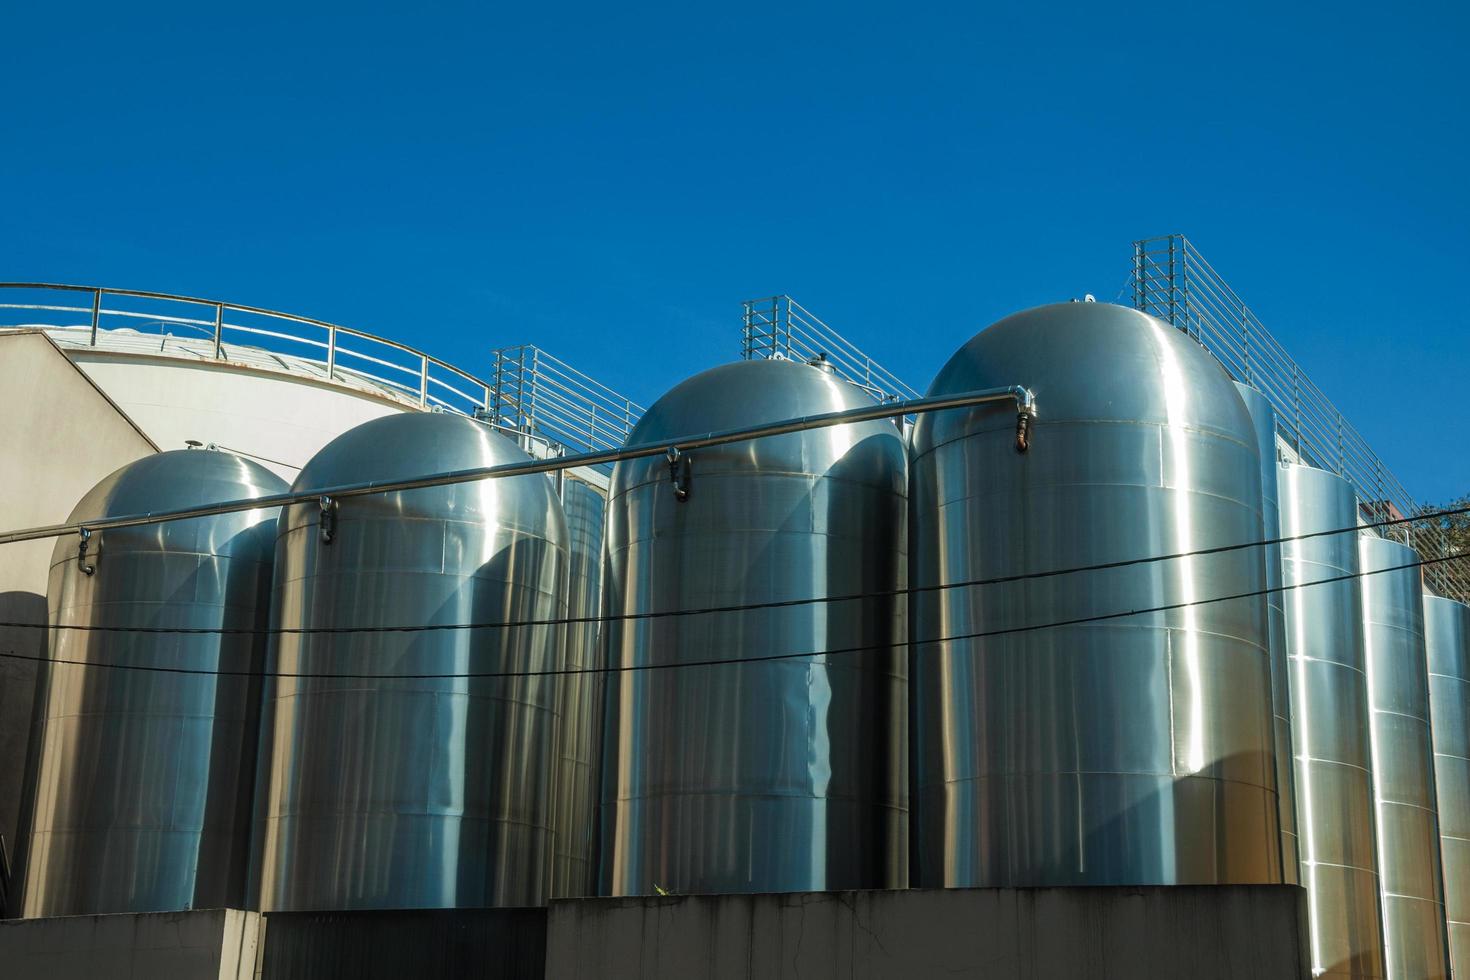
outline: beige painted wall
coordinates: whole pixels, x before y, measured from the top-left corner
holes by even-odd
[[[80,498],[104,477],[123,465],[156,451],[154,444],[42,333],[0,333],[0,531],[65,521]],[[22,805],[21,790],[32,714],[37,664],[0,656],[0,833],[13,860]],[[54,542],[46,540],[0,546],[0,622],[46,622],[46,576]],[[0,626],[0,654],[43,655],[44,630]]]

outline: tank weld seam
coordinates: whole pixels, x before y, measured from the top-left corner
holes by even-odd
[[[464,691],[436,689],[384,689],[378,686],[363,686],[350,688],[318,688],[307,691],[268,695],[266,704],[277,705],[294,700],[314,700],[326,696],[349,695],[370,695],[377,698],[385,695],[402,694],[425,697],[461,697],[471,701],[510,705],[539,711],[561,717],[556,707],[517,699],[490,696]],[[393,674],[384,679],[393,679]]]
[[[1417,722],[1427,728],[1430,727],[1430,720],[1425,714],[1415,714],[1407,712],[1383,708],[1372,707],[1373,714],[1405,718]]]
[[[1379,805],[1396,807],[1415,810],[1435,816],[1437,818],[1438,812],[1437,808],[1426,806],[1420,803],[1382,798],[1377,801]]]
[[[1288,661],[1301,661],[1305,663],[1315,663],[1353,672],[1367,677],[1365,668],[1343,663],[1338,661],[1298,654],[1292,654],[1288,656]]]
[[[1403,634],[1421,641],[1425,638],[1423,630],[1404,626],[1398,623],[1371,619],[1365,616],[1364,623],[1367,628],[1391,630],[1397,633]]]
[[[277,810],[266,817],[267,823],[277,824],[288,821],[300,821],[307,822],[341,817],[376,818],[418,817],[488,825],[508,825],[552,832],[551,821],[539,822],[508,817],[471,815],[461,812],[428,810],[420,808],[403,808],[389,809],[378,807],[327,808],[298,806],[289,810]]]
[[[1092,488],[1132,489],[1152,491],[1163,491],[1186,494],[1193,498],[1224,501],[1238,506],[1248,514],[1255,516],[1259,513],[1246,502],[1223,493],[1219,493],[1196,486],[1182,487],[1161,483],[1098,481],[1067,481],[1027,487],[1024,493],[1034,497],[1055,489]],[[1003,488],[964,496],[944,498],[939,504],[940,511],[963,504],[984,504],[994,500],[1008,500],[1016,498],[1014,493]],[[1252,542],[1251,547],[1271,547],[1269,541]],[[1188,552],[1181,557],[1192,557]]]
[[[764,481],[771,478],[783,478],[789,480],[801,480],[809,484],[825,483],[871,490],[882,496],[906,500],[910,497],[906,488],[900,489],[892,482],[882,483],[807,471],[765,469],[753,465],[744,470],[734,469],[700,473],[701,482],[723,482],[746,483],[754,479]],[[647,479],[609,492],[607,503],[610,509],[613,503],[646,488],[658,488],[667,484],[667,462],[660,457],[655,468],[664,473],[664,479]],[[702,457],[711,450],[700,450]]]
[[[1408,893],[1401,893],[1384,890],[1383,894],[1385,898],[1400,901],[1422,903],[1438,908],[1443,908],[1445,903],[1437,901],[1430,897]]]
[[[919,788],[936,788],[954,784],[1032,777],[1050,777],[1061,778],[1079,776],[1133,777],[1171,781],[1175,783],[1198,780],[1250,787],[1273,795],[1277,793],[1273,787],[1240,779],[1232,779],[1195,773],[1181,776],[1172,771],[1084,770],[1059,770],[1046,770],[997,771],[993,774],[946,778],[941,780],[917,781]]]
[[[1360,866],[1320,860],[1309,860],[1304,858],[1302,862],[1304,865],[1345,870],[1371,875],[1375,879],[1379,877],[1376,867]]]
[[[879,801],[856,795],[785,793],[707,790],[671,790],[630,795],[619,795],[611,799],[605,798],[601,799],[599,806],[606,807],[619,803],[646,800],[663,800],[689,797],[696,798],[783,800],[832,802],[853,804],[904,813],[909,812],[909,807],[903,804]]]
[[[1258,454],[1258,447],[1254,437],[1246,441],[1230,431],[1199,424],[1183,424],[1135,418],[1066,418],[1049,417],[1033,419],[1032,429],[1044,426],[1054,429],[1070,426],[1109,427],[1181,431],[1230,443]],[[913,456],[914,463],[942,449],[964,441],[997,434],[1014,435],[1014,423],[1005,426],[963,427],[958,434],[927,444]],[[1003,410],[995,406],[977,405],[950,409],[949,412],[970,411],[974,415]]]
[[[1369,767],[1352,763],[1321,757],[1296,755],[1295,760],[1300,763],[1315,765],[1325,765],[1348,769],[1352,769],[1366,774],[1371,778],[1372,772]]]

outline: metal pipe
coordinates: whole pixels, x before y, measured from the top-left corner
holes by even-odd
[[[682,452],[748,440],[846,424],[1012,401],[1019,415],[1035,420],[1037,413],[1035,394],[1024,386],[1014,385],[952,395],[936,396],[800,417],[778,422],[688,436],[678,440],[643,444],[617,449],[447,472],[409,479],[372,481],[270,495],[197,507],[107,518],[92,522],[75,522],[35,527],[0,534],[0,544],[56,537],[68,534],[150,524],[248,510],[314,502],[325,496],[340,498],[424,488],[606,464],[666,454],[672,448]]]

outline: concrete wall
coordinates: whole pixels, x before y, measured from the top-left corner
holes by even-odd
[[[938,976],[992,980],[1083,978],[1090,980],[1214,980],[1306,977],[1304,891],[1296,886],[923,890],[774,895],[575,900],[551,904],[548,927],[547,980],[735,978],[849,978],[853,980]]]
[[[178,449],[191,439],[255,456],[289,482],[321,447],[343,432],[375,417],[416,410],[388,397],[377,397],[299,375],[257,370],[226,362],[194,362],[168,357],[148,357],[97,350],[70,350],[75,361],[162,449]]]
[[[252,980],[256,964],[260,917],[257,913],[234,910],[203,910],[186,912],[87,916],[0,921],[0,975],[7,980]]]
[[[301,980],[431,980],[539,980],[786,978],[866,980],[939,976],[996,980],[1306,980],[1305,892],[1296,886],[926,890],[739,896],[563,900],[545,909],[429,910],[260,914],[225,910],[0,921],[0,975],[7,980]]]
[[[451,980],[540,980],[543,976],[547,942],[545,909],[428,910],[274,913],[264,916],[266,926],[258,980],[418,980],[429,977]]]
[[[155,445],[41,332],[0,332],[0,531],[65,521],[77,501],[99,480],[123,465],[156,451]],[[24,799],[22,788],[38,664],[0,655],[0,832],[13,856],[17,850]],[[46,540],[0,546],[0,622],[46,623],[46,574],[55,542]],[[45,651],[45,630],[0,626],[0,654],[40,657]]]

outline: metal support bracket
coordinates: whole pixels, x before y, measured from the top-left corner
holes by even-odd
[[[682,502],[687,501],[690,493],[691,483],[691,469],[692,461],[690,456],[680,451],[677,447],[671,446],[666,453],[670,476],[676,500]]]
[[[338,502],[332,497],[324,495],[318,498],[318,503],[320,511],[319,530],[321,543],[326,546],[332,543],[336,534],[337,524]]]
[[[92,534],[90,530],[82,527],[79,531],[79,541],[77,558],[79,570],[85,575],[93,575],[96,570],[95,564],[87,562],[87,555]]]

